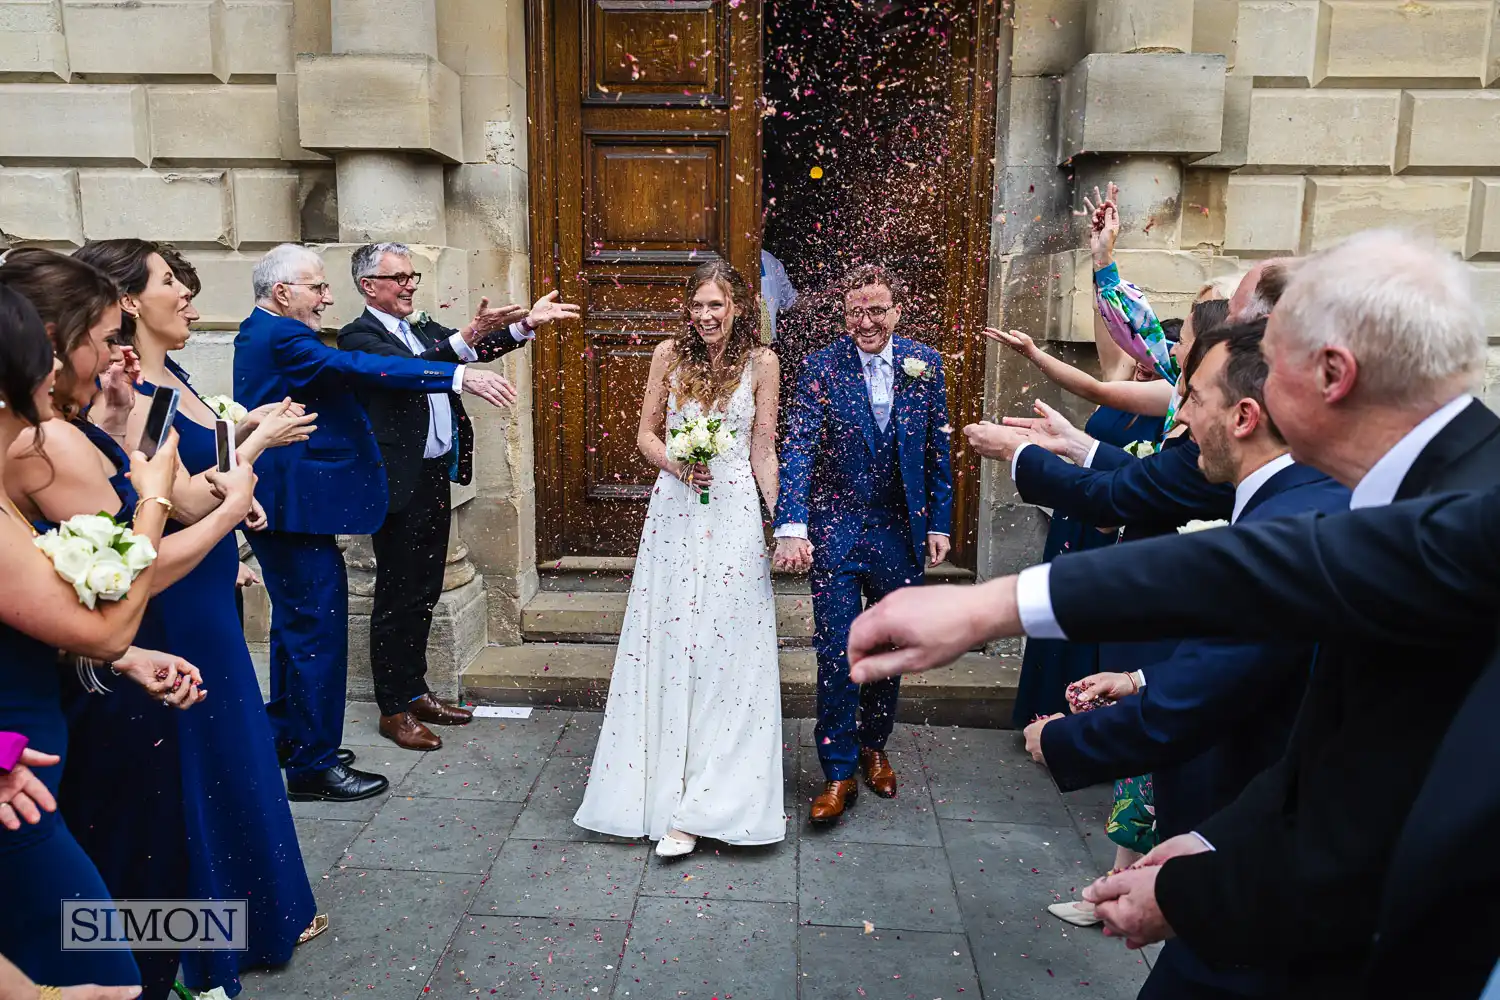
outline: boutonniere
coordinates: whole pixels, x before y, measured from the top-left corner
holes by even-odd
[[[1145,440],[1130,441],[1122,450],[1134,457],[1142,459],[1156,453],[1158,449],[1154,442]]]
[[[244,420],[248,414],[246,407],[236,402],[230,396],[222,395],[203,397],[203,401],[207,404],[219,418],[224,419],[236,424]]]
[[[410,326],[414,327],[428,323],[431,318],[424,310],[417,310],[410,314],[408,322]]]
[[[931,377],[927,362],[910,356],[902,361],[902,371],[910,378],[921,381],[929,381]]]

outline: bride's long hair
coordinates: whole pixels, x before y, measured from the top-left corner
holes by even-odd
[[[758,303],[741,273],[723,259],[701,264],[687,281],[683,306],[689,322],[674,337],[674,356],[668,371],[669,382],[674,379],[679,397],[697,400],[707,409],[728,399],[736,389],[752,353],[759,345]],[[712,369],[707,347],[693,322],[690,307],[696,292],[707,283],[714,283],[730,298],[734,311],[721,363],[717,370]]]

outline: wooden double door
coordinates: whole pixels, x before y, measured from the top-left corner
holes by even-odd
[[[706,260],[724,257],[758,286],[762,215],[762,115],[779,113],[762,98],[762,0],[528,0],[531,239],[534,291],[559,288],[565,300],[582,304],[582,319],[544,330],[534,348],[538,555],[543,562],[566,556],[633,556],[656,472],[636,451],[636,431],[652,350],[686,324],[682,288],[693,269]],[[931,234],[915,293],[932,303],[919,327],[904,330],[944,352],[954,427],[977,416],[983,389],[983,349],[977,336],[985,315],[993,154],[995,0],[958,0],[953,18],[963,31],[922,33],[912,44],[942,47],[935,62],[944,74],[925,125],[934,136],[926,163],[903,162],[901,170],[926,170],[926,202],[892,194],[892,205],[870,204],[871,214],[910,212],[912,226]],[[955,562],[972,561],[978,467],[955,433]],[[838,316],[827,316],[833,337]]]

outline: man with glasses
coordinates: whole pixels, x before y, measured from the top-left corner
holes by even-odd
[[[353,801],[381,794],[389,784],[383,776],[350,768],[351,754],[338,748],[343,728],[347,663],[347,580],[335,535],[375,533],[385,519],[387,503],[385,474],[366,414],[351,390],[374,384],[421,399],[428,393],[462,389],[498,406],[513,402],[516,390],[497,373],[444,361],[382,356],[328,348],[318,337],[323,312],[333,301],[320,256],[306,247],[286,243],[271,250],[257,263],[252,278],[256,305],[235,338],[235,399],[250,408],[291,397],[319,416],[317,432],[306,442],[269,450],[257,462],[257,498],[266,511],[267,529],[248,533],[272,604],[270,648],[271,700],[267,707],[287,777],[289,799]]]
[[[443,742],[427,725],[463,725],[471,719],[470,711],[440,702],[425,685],[426,650],[435,606],[441,594],[450,529],[450,483],[468,484],[472,477],[473,429],[454,384],[423,395],[366,382],[354,389],[365,408],[385,467],[388,495],[383,522],[372,536],[377,568],[370,628],[370,656],[376,698],[380,708],[379,733],[406,750],[436,750]],[[558,302],[556,291],[537,301],[530,311],[518,305],[490,308],[484,298],[471,322],[461,331],[450,330],[414,308],[413,297],[423,275],[415,271],[408,247],[398,242],[361,245],[352,255],[351,274],[367,308],[337,334],[340,349],[373,355],[457,364],[461,373],[469,363],[488,362],[529,343],[537,327],[554,320],[578,317],[578,307]]]
[[[845,649],[849,628],[865,600],[871,605],[898,588],[923,583],[925,565],[939,565],[948,554],[952,499],[949,433],[941,356],[932,348],[893,334],[901,316],[905,289],[899,278],[881,266],[856,267],[843,281],[843,311],[847,336],[806,358],[789,408],[776,513],[776,566],[784,571],[811,572],[818,672],[816,744],[828,784],[811,805],[810,820],[819,824],[834,823],[858,794],[857,768],[875,793],[888,799],[897,793],[897,776],[883,750],[895,720],[898,686],[884,681],[862,686],[852,682]]]

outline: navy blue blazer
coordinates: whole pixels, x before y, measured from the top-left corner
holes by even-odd
[[[1209,520],[1228,519],[1233,512],[1234,490],[1227,484],[1208,483],[1197,466],[1199,448],[1190,438],[1183,436],[1165,441],[1158,452],[1143,459],[1133,459],[1120,449],[1100,443],[1093,467],[1076,466],[1038,446],[1023,448],[1016,463],[1015,483],[1023,502],[1053,509],[1101,526],[1132,526],[1149,533],[1166,531],[1195,519]]]
[[[846,336],[806,358],[790,408],[783,448],[776,524],[807,523],[817,566],[836,568],[862,532],[874,484],[869,472],[875,449],[876,428],[857,348],[850,337]],[[941,354],[926,345],[898,336],[892,338],[894,369],[893,420],[897,428],[897,448],[909,518],[911,547],[919,565],[925,562],[926,534],[951,532],[952,489],[950,438]],[[902,369],[908,358],[926,362],[926,378],[913,378]]]
[[[388,497],[385,473],[369,420],[353,389],[360,385],[425,392],[451,390],[456,364],[343,351],[325,345],[314,330],[301,322],[256,308],[240,327],[235,340],[234,379],[236,401],[249,408],[291,397],[318,414],[318,430],[308,441],[268,450],[256,461],[256,497],[266,511],[269,530],[313,534],[367,534],[376,531],[385,519]]]
[[[1251,779],[1282,756],[1304,694],[1316,647],[1311,642],[1196,639],[1181,642],[1169,660],[1145,668],[1147,684],[1142,692],[1104,709],[1054,720],[1042,729],[1042,748],[1050,773],[1063,791],[1152,771],[1159,831],[1163,839],[1191,831],[1234,799]],[[1248,502],[1238,523],[1246,524],[1312,512],[1331,513],[1348,510],[1350,491],[1310,466],[1292,465],[1271,477]]]

